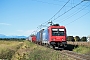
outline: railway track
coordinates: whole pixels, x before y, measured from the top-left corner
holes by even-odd
[[[71,57],[77,60],[90,60],[90,56],[89,55],[79,54],[72,51],[65,50],[61,50],[63,51],[60,51],[60,53],[68,56],[69,57]]]
[[[77,60],[90,60],[90,55],[86,55],[77,53],[72,51],[66,50],[59,50],[61,49],[58,50],[57,48],[58,53],[59,51],[62,55],[67,56],[72,58],[72,60],[74,59]],[[43,47],[47,47],[47,48],[49,47],[45,46]],[[55,49],[53,49],[55,50],[57,50]],[[41,46],[42,46],[42,45],[41,44]]]
[[[67,50],[57,49],[57,51],[61,53],[63,56],[67,56],[71,58],[73,59],[71,60],[90,60],[90,55],[81,54],[71,51]],[[55,48],[54,50],[56,50]]]
[[[67,56],[72,58],[72,60],[75,60],[73,59],[78,60],[90,60],[90,55],[88,55],[77,53],[72,51],[59,49],[53,49],[59,51],[63,56]]]

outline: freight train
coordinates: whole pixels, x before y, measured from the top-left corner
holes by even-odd
[[[38,32],[37,33],[35,36],[30,36],[33,38],[31,39],[33,43],[34,40],[34,42],[42,45],[46,45],[52,48],[57,48],[55,47],[59,48],[63,48],[67,47],[67,39],[66,41],[67,35],[65,26],[60,26],[59,24],[56,24],[52,25],[46,28],[47,29],[42,29]]]

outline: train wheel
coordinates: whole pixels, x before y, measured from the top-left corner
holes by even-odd
[[[42,43],[42,46],[44,46],[44,43]]]

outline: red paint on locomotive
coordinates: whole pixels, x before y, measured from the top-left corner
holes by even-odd
[[[63,26],[51,26],[48,28],[50,33],[48,34],[50,35],[49,42],[55,41],[58,42],[66,41],[66,28]],[[57,34],[59,35],[55,34],[57,35],[52,35],[56,32],[56,34],[58,30],[58,33],[61,28],[61,31],[62,35]],[[57,31],[54,30],[56,29]],[[53,30],[53,31],[52,32],[52,30]],[[54,32],[54,33],[53,34],[53,32]]]

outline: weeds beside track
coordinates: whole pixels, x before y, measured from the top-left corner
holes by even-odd
[[[90,60],[90,56],[88,55],[81,54],[73,52],[73,51],[64,50],[59,52],[61,53],[68,56],[73,58],[77,60]]]

